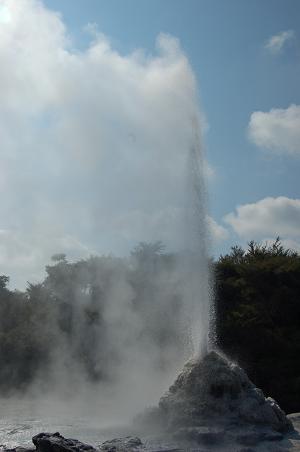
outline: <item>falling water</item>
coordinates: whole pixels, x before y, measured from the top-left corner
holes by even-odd
[[[210,278],[208,253],[209,243],[209,237],[207,225],[206,202],[206,195],[203,170],[203,157],[200,133],[200,127],[198,122],[193,121],[194,136],[193,141],[189,149],[187,171],[187,194],[185,228],[187,253],[185,259],[186,284],[185,289],[185,300],[186,306],[190,313],[190,323],[192,350],[192,354],[198,356],[202,356],[206,354],[209,348],[209,331],[211,312],[211,301]]]

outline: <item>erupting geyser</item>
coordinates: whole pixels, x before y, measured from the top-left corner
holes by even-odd
[[[198,122],[194,120],[194,142],[190,148],[188,158],[188,183],[187,190],[185,240],[188,251],[186,258],[186,284],[184,298],[186,304],[189,311],[192,348],[192,355],[199,357],[205,356],[209,349],[209,327],[211,323],[210,318],[212,313],[209,269],[208,262],[208,249],[209,237],[207,225],[206,204],[206,195],[203,170],[204,166]]]
[[[190,311],[193,357],[187,362],[175,381],[161,398],[158,406],[145,414],[141,423],[165,434],[169,434],[178,441],[215,444],[222,445],[236,443],[247,445],[253,445],[262,441],[275,441],[283,438],[283,434],[293,429],[292,423],[274,400],[268,397],[250,381],[243,369],[219,353],[211,350],[210,340],[212,335],[208,328],[213,324],[207,246],[208,240],[205,205],[205,194],[202,171],[203,166],[199,136],[196,133],[195,144],[190,148],[189,159],[189,183],[187,209],[187,236],[188,252],[186,258],[186,291],[185,296],[186,306]]]
[[[260,450],[275,450],[269,448],[269,443],[283,440],[284,434],[294,429],[293,425],[273,399],[265,396],[249,379],[244,371],[221,354],[211,350],[210,340],[212,335],[209,329],[213,323],[211,318],[212,310],[207,246],[208,242],[202,156],[199,136],[196,132],[194,142],[190,149],[188,161],[188,183],[185,226],[186,251],[183,255],[184,283],[183,292],[184,307],[191,334],[192,356],[169,389],[160,399],[158,406],[147,411],[136,419],[133,429],[149,433],[147,446],[137,437],[128,436],[107,441],[97,448],[72,439],[67,439],[58,433],[41,433],[33,437],[35,451],[29,448],[26,452],[68,452],[72,450],[80,452],[145,452],[177,450],[185,450],[205,444],[211,450],[219,449],[224,451],[243,450],[240,446],[258,446]],[[170,441],[176,442],[169,447]],[[157,447],[157,440],[162,445]]]

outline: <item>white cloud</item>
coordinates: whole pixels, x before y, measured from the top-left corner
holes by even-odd
[[[292,244],[295,249],[295,243],[300,245],[300,199],[291,199],[283,196],[278,198],[268,197],[254,203],[242,205],[237,207],[235,212],[229,214],[224,217],[224,221],[231,226],[239,236],[247,240],[255,239],[256,240],[263,240],[267,237],[275,237],[280,236],[284,241],[285,244]]]
[[[10,276],[10,281],[13,287],[23,288],[26,286],[28,279],[32,282],[38,282],[44,277],[44,269],[45,263],[49,263],[51,256],[55,254],[58,250],[62,250],[72,259],[79,259],[93,254],[93,250],[89,249],[83,244],[79,242],[77,238],[67,235],[50,236],[42,232],[35,231],[35,235],[27,234],[19,230],[2,230],[0,232],[0,270]]]
[[[282,245],[287,249],[294,250],[300,253],[300,240],[296,241],[297,240],[288,239],[285,239],[281,240]]]
[[[0,5],[0,23],[7,23],[11,20],[11,16],[8,9],[5,5]]]
[[[294,38],[295,34],[296,33],[292,30],[288,30],[280,32],[276,35],[270,37],[266,43],[265,48],[273,54],[279,54],[283,49],[286,44]]]
[[[216,243],[221,242],[229,238],[229,234],[228,230],[221,225],[216,222],[212,217],[208,216],[207,215],[207,220],[208,226],[213,242]]]
[[[149,239],[178,238],[178,225],[174,219],[185,203],[186,171],[188,151],[195,141],[195,117],[201,124],[203,116],[198,110],[196,81],[192,70],[176,38],[163,34],[158,37],[155,55],[150,56],[141,51],[122,56],[111,47],[109,40],[93,26],[93,39],[88,49],[80,52],[73,49],[61,16],[47,9],[39,0],[1,0],[0,21],[0,130],[1,142],[0,165],[1,214],[0,229],[7,231],[1,271],[12,275],[14,280],[30,279],[39,273],[48,253],[69,251],[63,238],[72,237],[74,250],[87,249],[102,253],[127,253],[134,242],[144,239],[147,231]],[[13,249],[18,249],[19,259],[30,259],[30,265],[12,267],[6,262]],[[207,168],[202,168],[208,175],[213,172]]]
[[[300,105],[291,104],[287,109],[272,109],[268,112],[257,111],[252,113],[249,124],[248,129],[250,139],[258,146],[264,148],[269,149],[279,154],[300,155]]]

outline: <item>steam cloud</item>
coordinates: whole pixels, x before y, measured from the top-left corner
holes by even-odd
[[[194,138],[193,119],[198,117],[196,85],[194,75],[177,39],[162,33],[156,40],[156,55],[150,56],[140,49],[129,55],[122,55],[112,48],[106,35],[95,33],[88,48],[80,52],[74,49],[60,15],[49,10],[39,0],[3,0],[0,7],[0,97],[0,132],[1,136],[0,175],[2,198],[2,212],[0,230],[1,267],[11,278],[12,285],[23,289],[27,280],[38,281],[42,275],[41,270],[54,252],[65,252],[70,258],[85,257],[91,253],[116,253],[124,256],[140,240],[163,240],[169,249],[180,248],[181,233],[180,218],[184,202],[183,195],[187,148]]]
[[[0,159],[0,181],[2,193],[2,218],[0,226],[0,261],[2,272],[11,275],[13,285],[23,289],[27,280],[34,282],[41,279],[41,269],[53,253],[64,252],[71,258],[86,257],[91,254],[115,253],[125,256],[137,242],[162,240],[169,250],[184,249],[187,245],[184,229],[187,186],[188,155],[191,148],[197,154],[200,138],[194,134],[202,120],[197,105],[197,89],[194,75],[177,39],[165,34],[158,35],[155,56],[149,56],[140,49],[129,55],[122,55],[112,48],[107,37],[97,32],[86,50],[80,52],[74,49],[60,15],[49,10],[39,0],[3,0],[0,7],[0,132],[2,143]],[[202,245],[193,247],[196,254],[190,287],[179,278],[188,273],[187,269],[177,267],[173,273],[161,267],[156,286],[156,306],[149,294],[143,298],[144,307],[139,313],[131,307],[135,297],[126,268],[115,260],[104,260],[98,282],[100,288],[107,283],[100,278],[112,273],[106,288],[103,319],[110,336],[101,337],[100,329],[93,333],[93,327],[87,328],[81,317],[85,304],[91,302],[91,286],[73,293],[72,344],[63,339],[51,361],[55,364],[49,374],[58,393],[77,387],[83,398],[97,403],[108,418],[107,406],[113,407],[112,400],[117,400],[117,412],[123,407],[127,416],[129,412],[157,400],[185,358],[176,341],[162,350],[151,338],[141,340],[142,332],[159,322],[157,304],[167,317],[161,317],[161,322],[173,322],[174,329],[186,328],[187,312],[179,309],[175,320],[171,301],[180,295],[190,303],[190,317],[201,295],[205,296],[205,306],[202,311],[207,328],[200,332],[197,321],[197,334],[203,338],[207,334],[208,304],[208,282],[204,202],[203,187],[199,184],[202,230],[198,231],[198,223],[190,236],[201,231]],[[102,390],[89,384],[69,352],[85,344],[94,348],[95,356],[109,367],[110,377],[114,373],[113,356],[117,349],[122,355],[115,367],[116,385],[102,383]],[[32,386],[32,394],[42,391],[45,375],[41,374],[39,386]],[[54,318],[50,331],[60,333],[54,326],[60,316]],[[100,348],[103,339],[107,355],[102,356]],[[198,265],[204,277],[199,286]],[[163,365],[157,366],[163,352]],[[198,162],[201,172],[205,165]],[[82,397],[78,401],[82,409]]]

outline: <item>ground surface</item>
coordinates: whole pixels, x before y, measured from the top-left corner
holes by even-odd
[[[209,452],[213,451],[220,452],[273,452],[296,451],[300,451],[300,413],[295,413],[288,416],[295,428],[295,432],[286,434],[282,440],[276,441],[265,441],[255,445],[245,445],[233,443],[231,444],[222,444],[222,442],[217,445],[211,444],[204,444],[200,446],[196,444],[184,445],[175,441],[167,442],[158,438],[145,437],[141,436],[143,444],[129,444],[125,442],[119,444],[115,442],[115,446],[118,444],[117,448],[105,448],[101,450],[109,452],[131,452]],[[33,446],[31,442],[31,449]],[[81,439],[78,434],[79,439]]]

